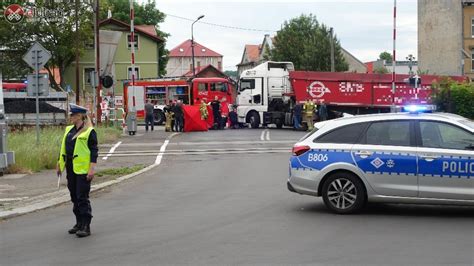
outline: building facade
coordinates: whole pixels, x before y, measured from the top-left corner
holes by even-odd
[[[121,95],[123,92],[123,81],[131,79],[132,68],[131,65],[131,50],[130,25],[112,18],[100,22],[100,47],[101,75],[110,75],[115,79],[114,88],[115,95]],[[133,44],[135,48],[135,63],[136,77],[139,79],[158,77],[159,63],[159,47],[164,44],[164,40],[157,36],[156,32],[153,25],[135,25],[135,39]],[[79,79],[82,92],[92,92],[91,82],[89,72],[94,71],[95,63],[95,51],[92,45],[80,58],[79,65]],[[75,61],[65,70],[65,77],[66,83],[72,87],[75,83]],[[110,94],[110,90],[104,90],[104,94]]]
[[[463,48],[463,27],[463,10],[466,2],[471,1],[457,0],[418,0],[418,68],[423,72],[428,72],[429,74],[446,75],[464,75],[464,65],[467,53]]]
[[[169,52],[169,58],[166,69],[167,71],[166,77],[180,77],[184,75],[193,69],[192,62],[192,51],[191,40],[187,40],[174,48]],[[223,55],[220,54],[194,41],[194,57],[196,72],[199,72],[200,69],[205,67],[211,65],[218,69],[221,72],[223,68]]]
[[[474,0],[469,1],[465,0],[467,1],[463,1],[463,43],[464,65],[464,74],[474,81],[474,60],[473,62],[474,56]]]
[[[238,70],[238,76],[245,70],[253,68],[258,65],[264,62],[269,60],[269,53],[273,46],[273,41],[269,34],[266,34],[261,44],[254,45],[250,44],[245,45],[244,50],[241,61],[237,66]]]

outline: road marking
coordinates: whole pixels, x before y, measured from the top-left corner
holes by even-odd
[[[268,141],[272,140],[270,138],[270,130],[267,129],[266,138],[267,142]]]
[[[162,160],[164,153],[169,142],[169,140],[179,133],[173,133],[165,140],[163,144],[160,148],[160,152],[157,156],[154,165],[156,165],[156,166],[160,164]]]
[[[106,160],[107,160],[109,156],[113,154],[116,149],[122,142],[120,141],[114,145],[110,150],[108,154],[104,157],[101,159]]]
[[[265,132],[268,130],[266,129],[262,131],[260,138],[261,141],[265,141]]]
[[[15,198],[0,198],[0,202],[4,202],[19,201],[24,200],[30,198],[28,197],[19,197]]]

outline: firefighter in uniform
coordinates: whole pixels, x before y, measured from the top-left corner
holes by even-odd
[[[92,217],[92,212],[89,198],[89,194],[93,178],[98,155],[98,144],[96,132],[92,126],[90,119],[87,115],[87,109],[78,105],[70,104],[70,117],[72,124],[66,128],[63,138],[57,168],[57,174],[60,175],[66,167],[67,179],[67,184],[73,205],[73,212],[76,219],[76,223],[68,232],[79,237],[86,237],[90,235],[90,225]]]
[[[207,99],[203,99],[201,102],[200,107],[200,111],[201,119],[203,120],[207,120],[209,114],[208,113],[207,105],[206,100]]]
[[[316,108],[316,106],[311,100],[307,99],[303,107],[304,115],[304,119],[307,124],[308,129],[309,131],[313,130],[313,115]]]
[[[166,105],[164,109],[166,119],[165,124],[165,131],[168,132],[172,131],[172,124],[174,112],[173,114],[171,105]]]

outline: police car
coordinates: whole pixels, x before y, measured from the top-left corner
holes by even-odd
[[[290,160],[290,173],[287,185],[290,191],[302,194],[322,197],[325,204],[332,211],[343,214],[356,212],[362,208],[367,201],[374,202],[467,205],[474,205],[474,122],[458,115],[443,113],[390,113],[349,117],[317,123],[314,130],[301,139],[293,148],[293,154]]]

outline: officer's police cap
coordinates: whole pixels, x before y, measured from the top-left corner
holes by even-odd
[[[70,103],[69,105],[70,109],[70,114],[74,114],[79,113],[86,114],[88,110],[87,109],[87,108],[74,104]]]

